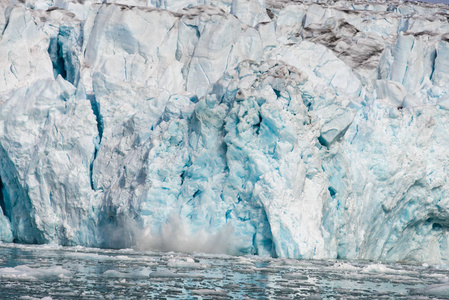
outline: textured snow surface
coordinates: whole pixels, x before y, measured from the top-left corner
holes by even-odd
[[[325,1],[203,0],[125,1],[3,0],[0,4],[0,238],[4,242],[45,243],[107,247],[253,254],[295,258],[331,258],[422,261],[432,263],[449,262],[449,6],[395,1]],[[197,263],[189,261],[172,261],[187,268]]]

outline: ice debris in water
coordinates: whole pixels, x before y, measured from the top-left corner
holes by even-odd
[[[124,0],[57,1],[26,0],[0,2],[0,241],[30,243],[57,243],[62,245],[163,250],[218,252],[294,258],[329,258],[390,260],[412,260],[434,264],[448,262],[449,186],[449,139],[449,33],[448,6],[400,1],[357,2],[341,1],[202,0],[162,1]]]
[[[413,295],[425,295],[425,296],[446,297],[449,293],[449,282],[445,283],[432,285],[426,286],[427,287],[412,290],[411,293]]]
[[[168,260],[167,266],[169,267],[180,268],[186,268],[201,269],[209,267],[207,266],[209,265],[199,263],[194,260],[193,258],[187,257],[176,257],[178,258],[173,258]]]
[[[372,273],[401,273],[401,270],[396,270],[389,268],[384,265],[380,263],[376,263],[378,264],[373,264],[369,265],[363,269],[363,272]]]
[[[426,267],[416,263],[382,263],[382,268],[392,270],[387,272],[364,272],[365,269],[377,264],[365,261],[307,260],[283,259],[255,256],[237,256],[197,253],[189,254],[133,251],[127,253],[135,259],[103,261],[101,255],[120,257],[124,250],[84,248],[87,253],[97,253],[98,257],[91,259],[81,259],[75,247],[45,247],[33,245],[22,245],[18,247],[8,245],[0,247],[0,273],[12,269],[9,265],[22,264],[13,268],[14,272],[27,272],[31,269],[35,272],[47,273],[52,270],[55,275],[44,277],[1,277],[2,285],[0,296],[4,299],[40,299],[47,295],[68,298],[82,298],[87,297],[100,298],[104,295],[129,295],[139,298],[156,298],[169,295],[185,298],[199,297],[216,298],[226,297],[242,299],[246,297],[259,298],[270,295],[276,298],[305,298],[309,297],[334,298],[381,298],[386,296],[396,298],[412,297],[416,298],[433,297],[444,298],[448,272],[447,268],[431,266]],[[170,266],[169,262],[176,259],[210,265],[210,267],[189,269]],[[241,262],[253,262],[253,268],[249,269]],[[55,276],[61,272],[67,274],[69,278]],[[147,264],[154,260],[157,264]],[[61,263],[66,271],[61,270]],[[347,268],[354,265],[355,269]]]
[[[151,278],[172,278],[177,277],[179,276],[175,273],[167,270],[162,270],[164,271],[155,271],[150,273],[149,276]]]
[[[0,278],[8,279],[23,280],[53,279],[63,279],[71,277],[71,272],[65,269],[60,266],[56,266],[48,268],[41,267],[37,268],[30,267],[26,265],[22,265],[12,268],[0,268]]]
[[[361,269],[348,263],[340,262],[339,263],[335,263],[333,267],[339,269],[351,271],[357,271]]]

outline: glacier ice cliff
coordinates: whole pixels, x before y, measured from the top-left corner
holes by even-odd
[[[445,263],[449,262],[449,6],[397,1],[160,0],[70,1],[60,0],[0,1],[0,240],[4,242],[47,243],[101,247],[137,247],[166,250],[211,251],[310,259],[333,258]]]

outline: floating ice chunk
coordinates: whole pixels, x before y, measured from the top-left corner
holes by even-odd
[[[47,268],[34,268],[26,265],[22,265],[12,268],[0,268],[0,277],[5,278],[9,280],[47,280],[64,279],[71,276],[71,272],[59,266]]]
[[[147,279],[150,273],[150,269],[138,269],[130,272],[122,272],[115,270],[108,270],[103,273],[103,276],[107,277],[116,278],[120,278],[122,283],[123,280],[125,280],[125,283],[127,278],[136,279]]]
[[[295,280],[308,281],[310,277],[303,273],[286,273],[282,275],[282,279],[283,278],[290,280]]]
[[[335,263],[333,267],[340,269],[351,271],[358,271],[361,269],[359,268],[354,266],[348,263]]]
[[[378,264],[373,264],[363,268],[362,272],[367,273],[402,273],[406,271],[401,270],[397,270],[389,268],[384,265],[380,263],[376,263]]]
[[[449,294],[449,283],[442,283],[444,284],[439,284],[431,285],[421,288],[415,289],[413,289],[409,292],[413,295],[422,295],[426,296],[443,297],[447,297]]]
[[[39,298],[28,296],[22,296],[19,298],[17,299],[26,300],[53,300],[53,298],[49,296],[41,298]]]
[[[167,270],[163,270],[161,271],[155,271],[150,273],[149,276],[151,278],[173,278],[181,276],[177,274]]]
[[[177,257],[179,258],[175,258],[169,259],[169,260],[167,264],[168,267],[179,268],[185,268],[202,269],[207,267],[207,265],[196,262],[193,258],[187,257]]]
[[[251,266],[254,266],[254,264],[251,260],[251,259],[244,257],[240,257],[235,261],[234,260],[233,265]]]
[[[223,290],[217,289],[194,289],[190,291],[193,293],[191,294],[206,296],[223,296],[227,295],[227,292]]]
[[[103,276],[110,277],[114,277],[119,278],[128,277],[129,275],[129,274],[117,271],[118,270],[108,270],[103,273]]]

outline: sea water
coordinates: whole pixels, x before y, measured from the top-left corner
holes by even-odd
[[[331,299],[339,298],[350,299],[368,298],[373,299],[408,299],[449,298],[449,269],[445,266],[434,266],[423,264],[401,262],[395,263],[384,263],[361,261],[346,261],[324,260],[320,261],[280,259],[252,256],[237,256],[195,253],[191,254],[168,252],[144,252],[131,249],[115,250],[74,247],[0,244],[0,299],[144,299],[148,298],[165,299]]]

